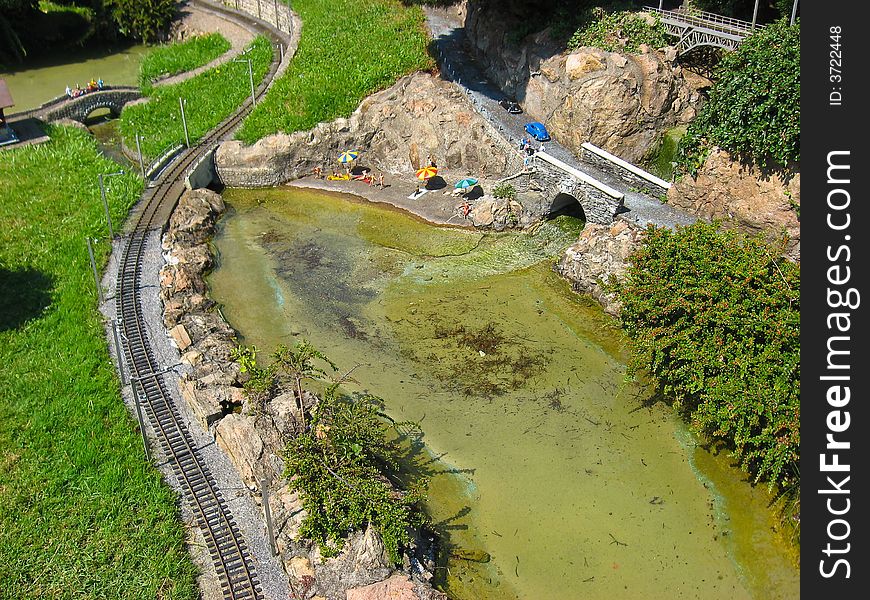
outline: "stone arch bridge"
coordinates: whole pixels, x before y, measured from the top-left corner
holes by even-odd
[[[624,194],[617,190],[545,152],[541,151],[535,154],[533,160],[515,175],[501,180],[509,183],[521,191],[537,191],[542,199],[542,205],[538,209],[544,216],[557,212],[573,204],[579,204],[587,222],[606,225],[613,224],[619,213],[624,212]]]
[[[35,109],[25,112],[27,116],[35,117],[47,122],[68,118],[83,123],[95,110],[107,108],[113,116],[119,116],[125,104],[143,97],[141,91],[135,87],[118,87],[105,87],[101,90],[92,91],[74,98],[62,96],[48,102]]]

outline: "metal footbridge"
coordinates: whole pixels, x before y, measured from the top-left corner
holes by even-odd
[[[723,48],[729,50],[735,50],[746,37],[763,26],[745,21],[695,9],[688,10],[681,8],[673,10],[665,10],[654,7],[645,7],[645,11],[658,17],[664,26],[668,34],[680,38],[676,46],[679,55],[683,55],[700,46],[709,46]]]

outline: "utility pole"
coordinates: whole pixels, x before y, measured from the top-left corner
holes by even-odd
[[[140,141],[140,136],[137,131],[135,135],[136,144],[138,157],[138,161],[141,173],[143,180],[147,177],[146,176],[141,148]]]
[[[754,31],[756,24],[758,8],[759,4],[759,0],[755,0],[753,15],[752,20],[752,31]]]
[[[98,295],[99,304],[101,305],[104,303],[104,299],[101,284],[96,266],[92,247],[91,238],[86,238],[88,253]]]
[[[180,109],[183,126],[185,138],[186,146],[188,148],[190,148],[190,143],[188,130],[186,120],[184,108],[184,103],[185,103],[183,98],[179,97]]]
[[[791,14],[790,25],[794,25],[796,18],[796,14],[799,0],[794,0],[792,12]]]
[[[243,58],[241,59],[237,58],[232,60],[235,62],[247,62],[248,66],[249,81],[250,85],[251,94],[252,106],[256,106],[255,88],[254,87],[252,71],[252,63],[250,58]]]
[[[122,170],[117,172],[105,174],[99,173],[98,178],[101,196],[109,231],[110,239],[114,239],[114,234],[108,205],[106,195],[104,181],[104,177],[122,175],[126,172]]]

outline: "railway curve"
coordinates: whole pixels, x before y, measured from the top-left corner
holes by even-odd
[[[144,410],[145,415],[202,533],[226,600],[262,599],[263,593],[251,553],[215,479],[192,437],[169,390],[146,329],[141,297],[143,292],[142,267],[148,239],[155,230],[162,232],[185,188],[184,177],[198,159],[232,134],[253,105],[249,97],[239,109],[195,144],[181,152],[161,173],[146,190],[129,217],[117,273],[115,296],[115,309],[121,340],[121,348],[130,376],[135,400]],[[259,20],[212,3],[196,1],[202,7],[245,22],[273,40],[273,61],[267,74],[254,94],[258,98],[264,95],[280,66],[279,53],[275,45],[286,41],[281,33]]]

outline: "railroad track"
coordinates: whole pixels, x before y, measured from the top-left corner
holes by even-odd
[[[149,237],[157,229],[162,230],[184,190],[184,177],[189,168],[204,154],[230,135],[249,111],[252,100],[248,99],[241,107],[194,146],[185,150],[159,176],[154,187],[147,189],[132,218],[132,226],[121,256],[117,280],[115,299],[123,350],[133,383],[133,389],[157,438],[157,442],[174,474],[201,530],[221,584],[224,598],[228,600],[261,599],[263,595],[252,558],[244,539],[220,490],[183,420],[164,379],[162,368],[155,356],[145,325],[141,300],[143,262]],[[262,96],[278,67],[277,52],[273,50],[273,60],[270,70],[254,96]],[[262,27],[254,20],[246,19],[262,31]],[[272,31],[265,31],[269,36],[274,38]],[[229,10],[237,18],[245,18]]]

